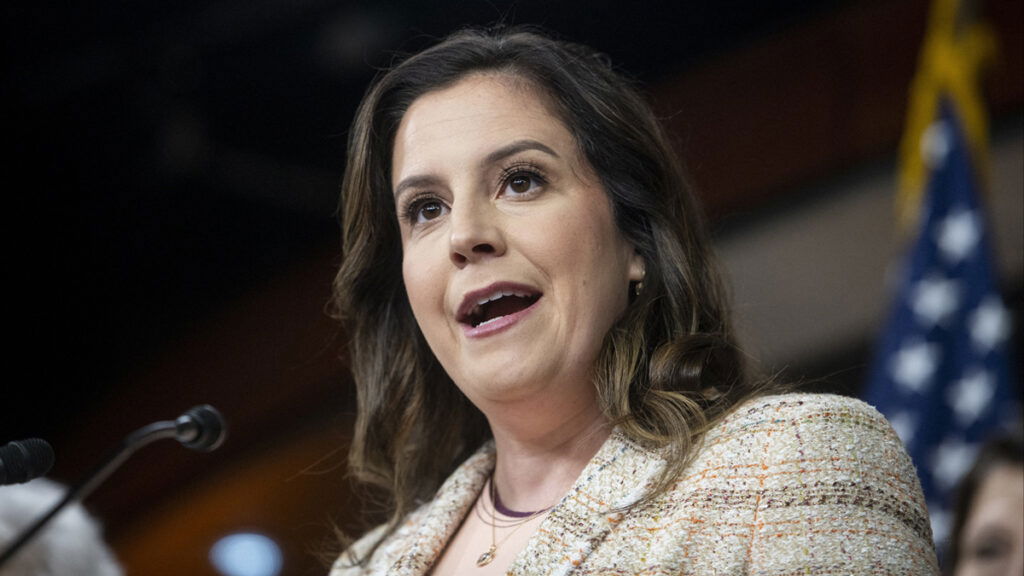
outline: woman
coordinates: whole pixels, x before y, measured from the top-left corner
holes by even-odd
[[[1024,439],[1019,432],[995,439],[984,446],[971,470],[961,483],[950,542],[948,565],[955,576],[1018,576],[1024,572],[1024,478]]]
[[[912,466],[883,418],[862,403],[835,397],[804,395],[772,396],[745,376],[699,209],[666,137],[646,104],[603,58],[590,50],[520,30],[464,31],[398,65],[379,78],[360,106],[351,134],[343,195],[344,260],[335,285],[336,305],[349,330],[350,358],[360,399],[350,464],[357,478],[383,490],[391,513],[389,522],[363,537],[338,559],[331,574],[669,574],[838,573],[935,574],[927,515]]]

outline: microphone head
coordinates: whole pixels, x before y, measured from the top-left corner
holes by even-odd
[[[13,441],[0,448],[0,485],[15,484],[23,483],[46,474],[54,464],[55,458],[54,451],[49,443],[42,439],[35,438],[18,441]]]
[[[191,449],[203,452],[208,452],[216,449],[223,443],[227,434],[227,426],[221,414],[216,409],[209,405],[199,405],[188,410],[176,420],[177,430],[176,437],[182,444]]]

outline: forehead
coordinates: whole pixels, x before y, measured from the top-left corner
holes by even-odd
[[[985,476],[973,500],[965,532],[974,533],[994,523],[999,524],[1008,521],[1012,525],[1019,525],[1019,512],[1024,501],[1024,465],[1006,463],[994,466]]]
[[[473,156],[485,156],[490,149],[520,138],[534,139],[560,151],[569,152],[575,148],[575,141],[560,117],[554,113],[550,98],[526,80],[505,74],[473,74],[450,86],[427,93],[415,100],[403,117],[396,134],[392,156],[393,182],[409,172],[436,167],[429,166],[442,159],[448,160],[457,155],[469,160]]]
[[[985,477],[980,487],[977,498],[980,500],[1000,498],[1004,499],[1015,498],[1019,500],[1024,500],[1024,465],[1005,463],[1000,463],[992,468]]]

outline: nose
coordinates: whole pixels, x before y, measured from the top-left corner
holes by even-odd
[[[449,219],[451,228],[450,245],[450,259],[458,267],[490,257],[499,256],[505,252],[505,241],[499,215],[495,213],[492,206],[485,202],[476,202],[470,201],[460,206],[453,206]]]

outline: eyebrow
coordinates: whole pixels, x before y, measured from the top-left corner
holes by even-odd
[[[527,139],[515,141],[492,152],[485,157],[483,164],[492,164],[508,157],[527,150],[537,150],[559,159],[559,155],[549,147],[535,140]]]
[[[489,153],[482,161],[482,165],[493,164],[513,155],[530,150],[538,151],[556,158],[561,158],[553,149],[538,141],[530,139],[521,139],[513,142]],[[439,178],[432,175],[414,175],[404,179],[395,187],[393,195],[396,199],[408,188],[435,186],[439,184]]]

